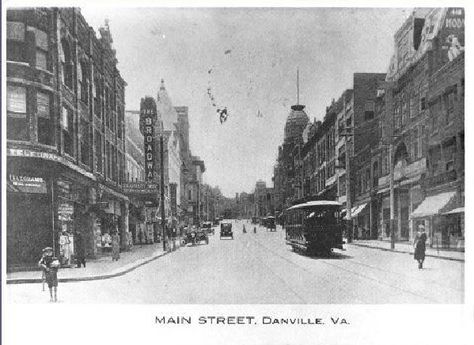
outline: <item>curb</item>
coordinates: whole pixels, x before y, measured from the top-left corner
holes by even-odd
[[[371,245],[369,245],[354,243],[353,242],[348,245],[353,245],[367,248],[380,250],[385,251],[398,253],[402,253],[406,254],[413,255],[413,252],[406,251],[400,250],[394,250],[386,248],[370,246]],[[465,263],[465,260],[463,259],[454,258],[445,256],[441,256],[430,254],[425,254],[425,256],[430,257],[446,260],[461,262]]]
[[[92,276],[82,277],[58,278],[58,282],[75,282],[86,281],[101,280],[108,279],[124,275],[165,255],[172,253],[172,251],[168,251],[152,257],[145,260],[139,263],[118,272],[108,274],[104,274]],[[5,284],[21,284],[42,283],[43,280],[40,278],[18,278],[16,279],[7,279]]]

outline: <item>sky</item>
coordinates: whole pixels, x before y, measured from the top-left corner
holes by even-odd
[[[189,110],[191,152],[205,161],[205,182],[213,186],[219,186],[224,195],[229,197],[241,192],[252,192],[257,180],[264,180],[269,187],[273,186],[271,180],[279,146],[283,142],[284,126],[292,104],[296,104],[296,69],[300,71],[300,103],[306,105],[305,111],[311,119],[322,120],[326,106],[339,97],[345,89],[352,87],[352,75],[357,72],[386,72],[393,52],[393,37],[412,9],[290,8],[100,8],[82,7],[81,11],[88,23],[96,30],[108,19],[119,63],[118,67],[127,84],[126,93],[126,110],[138,110],[140,99],[147,95],[156,96],[162,78],[174,106],[187,105]],[[217,110],[226,107],[228,111],[228,120],[221,125]]]

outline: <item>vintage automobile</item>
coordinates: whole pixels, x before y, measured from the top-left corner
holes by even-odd
[[[197,228],[193,226],[193,228],[188,232],[187,233],[185,239],[185,244],[189,244],[194,245],[198,244],[204,241],[206,243],[204,244],[209,244],[209,240],[208,236],[207,231],[201,228]]]
[[[212,222],[204,222],[202,225],[201,229],[211,235],[214,235],[215,231]]]
[[[220,234],[220,239],[222,239],[224,237],[230,237],[232,240],[233,238],[232,223],[228,222],[223,222],[221,223]]]

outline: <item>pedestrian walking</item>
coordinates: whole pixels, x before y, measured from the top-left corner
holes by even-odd
[[[423,224],[418,227],[418,231],[414,241],[414,259],[417,260],[418,264],[418,268],[421,269],[423,268],[423,263],[425,259],[426,245],[427,236],[425,232],[425,228]]]
[[[118,261],[120,257],[120,237],[118,233],[118,230],[115,230],[112,236],[112,260],[114,261]]]
[[[51,247],[47,247],[42,250],[42,256],[38,264],[42,270],[45,277],[46,282],[48,286],[50,294],[50,302],[57,302],[57,293],[58,281],[57,274],[60,264],[59,260],[53,256],[53,251]]]
[[[76,261],[76,267],[80,269],[81,265],[85,268],[86,267],[85,252],[84,240],[82,235],[80,232],[76,232],[75,237],[75,241]]]
[[[257,229],[255,225],[254,227],[254,233],[258,232],[257,231]]]

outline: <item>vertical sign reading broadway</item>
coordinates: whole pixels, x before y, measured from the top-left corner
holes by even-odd
[[[141,99],[140,114],[140,127],[141,131],[144,136],[145,169],[146,180],[150,181],[154,180],[155,164],[155,149],[154,126],[156,121],[157,115],[157,109],[155,101],[152,97],[146,97]]]

